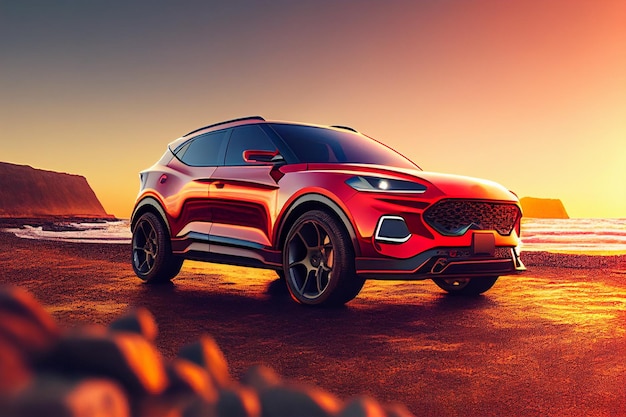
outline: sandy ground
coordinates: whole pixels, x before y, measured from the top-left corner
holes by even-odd
[[[448,416],[489,416],[493,415],[558,416],[581,415],[593,416],[626,415],[626,256],[598,257],[528,253],[523,257],[530,271],[521,276],[502,277],[486,295],[468,299],[446,296],[432,282],[367,282],[361,294],[344,308],[324,310],[301,307],[290,300],[273,272],[188,262],[172,285],[154,287],[141,283],[131,271],[129,245],[78,244],[20,239],[0,232],[0,283],[22,286],[32,292],[64,327],[93,323],[107,324],[131,306],[145,306],[153,312],[161,330],[156,344],[166,357],[174,357],[179,348],[206,333],[213,335],[222,348],[236,377],[254,363],[268,364],[285,377],[321,386],[343,398],[367,394],[383,402],[401,402],[417,415]]]

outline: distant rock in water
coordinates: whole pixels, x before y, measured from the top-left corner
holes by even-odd
[[[535,218],[567,219],[570,219],[561,200],[557,199],[551,199],[528,197],[524,197],[519,200],[522,206],[524,217]]]
[[[29,166],[0,162],[0,218],[32,218],[55,217],[98,218],[113,218],[113,216],[106,213],[102,205],[88,183],[85,177],[71,174],[35,169]]]

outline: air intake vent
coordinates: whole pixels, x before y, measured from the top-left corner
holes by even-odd
[[[514,228],[520,214],[520,210],[515,204],[501,203],[495,203],[467,200],[442,200],[426,210],[423,217],[426,223],[443,235],[452,236],[461,236],[469,230],[495,230],[501,235],[510,235]]]

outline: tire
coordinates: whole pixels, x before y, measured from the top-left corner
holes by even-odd
[[[142,215],[138,220],[133,230],[132,237],[132,264],[135,274],[141,279],[147,283],[164,283],[168,282],[178,274],[183,264],[183,259],[172,254],[169,233],[163,224],[155,214],[148,212]]]
[[[314,210],[301,215],[291,227],[285,241],[283,252],[283,269],[288,290],[292,298],[298,303],[311,306],[332,306],[343,305],[357,296],[365,281],[356,275],[354,263],[354,250],[348,235],[341,223],[326,212],[318,210]]]
[[[487,291],[494,285],[498,278],[497,276],[491,276],[489,277],[463,278],[457,279],[447,279],[439,278],[433,279],[436,285],[450,294],[454,295],[471,296],[477,296]]]

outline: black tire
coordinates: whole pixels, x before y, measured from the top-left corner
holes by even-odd
[[[293,299],[299,303],[312,306],[332,306],[343,305],[357,296],[365,281],[356,275],[354,263],[354,249],[347,233],[341,223],[326,212],[318,210],[314,210],[301,215],[291,227],[285,241],[283,252],[283,269],[288,290]]]
[[[491,276],[489,277],[461,278],[462,279],[445,279],[441,278],[433,279],[436,285],[450,294],[454,295],[471,296],[477,296],[487,291],[494,285],[498,278],[497,276]]]
[[[164,283],[168,282],[178,274],[183,264],[183,259],[172,254],[169,233],[163,224],[155,214],[148,212],[142,215],[137,221],[132,234],[132,257],[131,259],[134,272],[138,277],[147,283]]]

